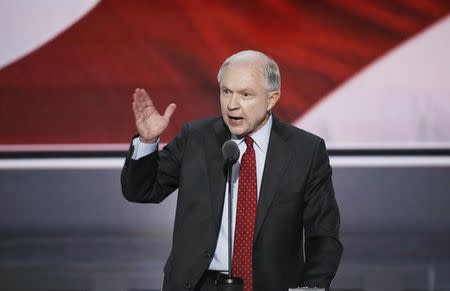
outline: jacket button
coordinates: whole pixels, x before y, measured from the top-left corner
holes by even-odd
[[[205,256],[208,258],[212,257],[212,252],[208,250],[209,251],[205,251]]]
[[[186,282],[184,285],[185,288],[190,290],[191,288],[192,290],[192,284],[190,282]]]

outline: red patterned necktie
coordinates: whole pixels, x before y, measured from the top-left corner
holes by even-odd
[[[257,189],[256,166],[255,152],[253,146],[253,139],[247,135],[244,140],[247,146],[246,150],[242,157],[241,161],[238,190],[238,196],[234,245],[232,265],[233,277],[240,277],[244,279],[244,291],[253,291],[253,273],[252,262],[253,240],[256,217],[257,197]]]

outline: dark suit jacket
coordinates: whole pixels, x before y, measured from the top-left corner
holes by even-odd
[[[337,270],[343,249],[338,237],[340,219],[331,179],[331,169],[323,140],[315,135],[279,121],[274,116],[258,203],[253,252],[254,291],[278,291],[293,287],[303,286],[328,288]],[[194,289],[204,271],[208,268],[214,254],[221,222],[226,178],[221,150],[223,143],[230,138],[230,132],[220,117],[186,123],[183,127],[181,133],[162,150],[137,160],[131,160],[132,145],[121,174],[122,191],[128,201],[146,203],[159,203],[175,190],[179,189],[175,217],[172,248],[164,269],[163,290],[175,290]],[[303,243],[303,228],[305,239]]]

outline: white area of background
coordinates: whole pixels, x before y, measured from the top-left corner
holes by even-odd
[[[450,15],[390,52],[372,64],[326,97],[301,118],[294,123],[297,126],[313,132],[325,138],[328,148],[450,148]]]
[[[13,0],[0,0],[0,69],[8,65],[35,50],[65,30],[87,13],[100,1],[97,0]]]
[[[81,170],[94,169],[122,169],[125,159],[123,158],[25,158],[16,159],[0,159],[0,173],[4,170],[57,169],[77,169]],[[358,167],[368,168],[373,167],[446,167],[450,167],[450,156],[331,156],[330,163],[333,168]]]

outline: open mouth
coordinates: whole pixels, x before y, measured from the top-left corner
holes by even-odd
[[[228,115],[229,119],[234,120],[241,120],[244,118],[240,117],[237,117],[229,116]]]

